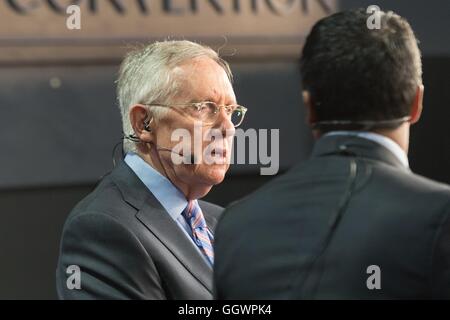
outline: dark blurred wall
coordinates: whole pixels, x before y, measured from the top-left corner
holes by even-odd
[[[0,299],[51,299],[56,298],[54,276],[61,228],[71,208],[92,189],[101,176],[112,169],[111,153],[114,145],[121,139],[121,129],[119,115],[115,102],[114,81],[117,71],[117,63],[105,64],[26,66],[0,66],[0,143],[2,150],[0,157],[0,286]],[[423,119],[411,129],[410,163],[413,171],[443,182],[450,183],[450,170],[448,166],[450,158],[450,89],[450,19],[446,17],[450,10],[450,2],[440,1],[415,2],[409,1],[367,1],[345,0],[341,2],[341,8],[365,7],[376,3],[383,9],[391,9],[408,18],[420,39],[423,52],[425,95]],[[236,79],[235,88],[239,102],[250,109],[244,127],[255,128],[280,128],[280,142],[281,172],[308,156],[312,143],[308,128],[304,124],[304,114],[300,98],[300,87],[295,61],[261,60],[250,62],[236,60],[232,64]],[[224,182],[212,190],[206,199],[224,205],[249,193],[273,177],[259,175],[257,168],[244,166],[232,169]]]

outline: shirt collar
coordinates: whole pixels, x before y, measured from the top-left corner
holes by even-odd
[[[177,220],[186,207],[188,203],[183,193],[176,187],[165,177],[147,163],[138,155],[132,152],[126,154],[124,161],[133,171],[155,197],[174,220]]]
[[[407,155],[403,149],[393,140],[387,137],[373,132],[361,131],[333,131],[326,134],[324,136],[342,135],[355,136],[367,139],[378,143],[383,146],[391,152],[404,166],[404,167],[409,168],[409,163]]]

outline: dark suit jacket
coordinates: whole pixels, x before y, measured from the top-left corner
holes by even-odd
[[[153,195],[126,164],[123,162],[102,180],[95,190],[79,203],[73,210],[67,219],[63,230],[56,276],[58,296],[63,299],[212,299],[212,269],[179,227]],[[199,200],[207,225],[213,230],[222,211],[221,207]],[[66,272],[69,265],[78,265],[81,271],[81,290],[69,290],[65,283],[70,275]]]
[[[226,210],[217,227],[215,241],[215,269],[216,297],[220,299],[380,299],[450,298],[450,187],[414,174],[404,167],[390,151],[375,142],[361,138],[345,136],[326,136],[317,142],[310,160],[297,166],[245,199]],[[369,289],[367,285],[376,283],[375,278],[380,280],[381,289]],[[380,267],[380,273],[371,270],[366,268],[373,265]],[[354,179],[350,171],[356,169]]]

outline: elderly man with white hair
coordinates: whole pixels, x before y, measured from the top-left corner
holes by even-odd
[[[73,209],[64,226],[56,275],[58,296],[62,299],[212,299],[212,279],[214,228],[222,211],[221,207],[199,200],[208,193],[213,186],[222,182],[229,167],[234,130],[243,120],[246,109],[237,104],[231,82],[232,76],[229,66],[210,48],[187,41],[164,41],[155,43],[129,53],[121,65],[117,85],[117,94],[126,139],[124,143],[125,158],[94,190]]]

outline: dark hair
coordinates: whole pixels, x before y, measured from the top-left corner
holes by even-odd
[[[366,22],[371,14],[362,9],[333,14],[315,24],[307,38],[300,61],[300,67],[303,89],[309,91],[312,103],[318,121],[348,120],[355,121],[380,121],[401,118],[409,115],[417,87],[422,81],[421,57],[415,36],[407,21],[393,12],[380,12],[380,29],[369,29]]]

